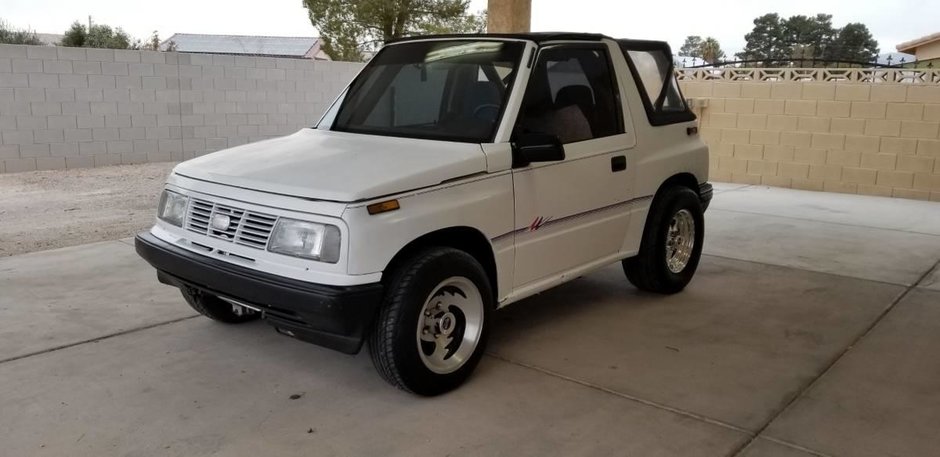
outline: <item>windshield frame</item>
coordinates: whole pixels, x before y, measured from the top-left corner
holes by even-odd
[[[516,47],[517,56],[512,62],[513,66],[501,100],[498,113],[487,135],[471,136],[464,136],[445,134],[438,135],[404,130],[364,128],[360,126],[339,125],[339,121],[343,112],[348,106],[353,95],[370,75],[371,62],[363,68],[324,115],[320,123],[327,122],[329,126],[317,125],[321,129],[325,127],[332,131],[381,136],[479,144],[492,143],[501,129],[509,104],[518,85],[520,74],[525,67],[524,62],[528,54],[527,40],[471,36],[455,37],[407,40],[388,44],[380,50],[372,60],[376,61],[383,53],[396,46],[425,45],[430,42],[471,43],[497,42]],[[512,49],[504,52],[513,52]]]

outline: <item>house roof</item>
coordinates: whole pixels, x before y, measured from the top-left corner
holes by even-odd
[[[177,52],[188,53],[197,53],[289,57],[301,58],[306,57],[313,58],[319,49],[319,37],[291,37],[195,34],[177,33],[161,43],[161,48],[165,50],[170,42],[175,43]]]
[[[918,47],[931,43],[940,41],[940,32],[936,33],[898,44],[895,48],[900,52],[913,54],[913,51]]]
[[[39,40],[44,44],[49,45],[58,45],[62,40],[65,36],[61,34],[37,33],[36,35]]]

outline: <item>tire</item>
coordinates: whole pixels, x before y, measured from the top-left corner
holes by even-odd
[[[437,247],[419,252],[390,275],[382,308],[369,339],[369,349],[374,366],[384,380],[400,389],[423,396],[433,396],[447,392],[459,386],[470,376],[483,354],[488,336],[488,325],[494,302],[492,290],[487,274],[476,259],[461,250]]]
[[[181,292],[187,303],[195,310],[201,314],[213,320],[229,324],[237,324],[252,321],[260,318],[262,314],[255,311],[240,307],[241,311],[236,313],[235,306],[221,299],[214,295],[206,293],[197,289],[186,287],[182,287]]]
[[[664,294],[672,294],[682,291],[693,277],[701,256],[704,234],[704,217],[698,195],[686,187],[676,186],[665,189],[655,200],[648,216],[639,252],[637,256],[623,260],[623,269],[629,281],[641,290]],[[679,249],[667,249],[667,242],[674,245],[678,243]],[[691,237],[687,231],[691,227]]]

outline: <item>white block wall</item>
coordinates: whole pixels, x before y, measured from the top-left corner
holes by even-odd
[[[0,173],[182,160],[232,146],[288,134],[315,123],[326,108],[362,66],[357,63],[137,51],[9,45],[0,45]]]

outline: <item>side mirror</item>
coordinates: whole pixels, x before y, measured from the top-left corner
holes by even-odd
[[[565,154],[564,147],[558,137],[550,134],[532,133],[527,133],[518,136],[512,145],[513,151],[513,166],[519,167],[528,165],[529,163],[536,162],[560,161],[565,159]]]

